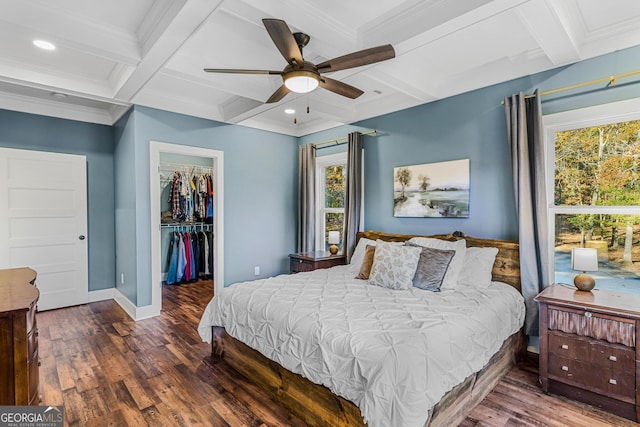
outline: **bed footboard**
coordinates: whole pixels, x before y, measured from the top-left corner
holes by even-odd
[[[226,332],[224,328],[220,327],[213,326],[212,329],[211,352],[211,356],[214,358],[222,358],[224,354],[224,343],[225,345],[224,337],[226,336]]]
[[[263,390],[297,416],[311,426],[318,427],[365,427],[359,408],[351,402],[334,394],[326,387],[316,384],[297,374],[293,373],[227,334],[223,327],[213,327],[212,352],[211,361],[224,359],[226,363]],[[428,427],[457,425],[463,421],[471,410],[488,394],[524,353],[526,348],[522,330],[506,339],[501,348],[481,371],[470,376],[444,396],[433,409]]]

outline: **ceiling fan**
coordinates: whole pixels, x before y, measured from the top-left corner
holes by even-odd
[[[292,33],[285,21],[277,19],[262,19],[263,23],[272,40],[288,64],[282,71],[241,69],[223,69],[205,68],[204,72],[217,73],[281,75],[284,84],[270,96],[266,103],[274,103],[279,101],[290,92],[305,93],[310,92],[319,86],[337,94],[353,99],[363,94],[362,90],[337,80],[326,77],[322,74],[361,66],[375,63],[394,58],[395,54],[393,47],[389,44],[362,50],[316,64],[304,60],[302,53],[303,48],[309,43],[310,36],[301,32]]]

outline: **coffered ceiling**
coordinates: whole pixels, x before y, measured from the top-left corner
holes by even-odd
[[[0,108],[112,125],[133,104],[298,136],[395,111],[640,44],[640,1],[630,0],[283,0],[0,0]],[[319,88],[307,95],[291,93],[275,104],[263,103],[283,83],[280,75],[209,74],[203,68],[234,68],[282,70],[286,63],[263,26],[262,18],[284,19],[292,31],[304,32],[312,38],[304,50],[304,60],[317,63],[359,50],[389,43],[395,48],[396,58],[384,62],[326,74],[365,91],[361,96],[353,100]],[[33,46],[34,38],[51,41],[57,48],[51,52]],[[295,115],[284,114],[286,108],[296,109]]]

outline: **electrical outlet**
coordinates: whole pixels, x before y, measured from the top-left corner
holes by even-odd
[[[124,273],[121,273],[120,278],[120,283],[123,284],[125,283]]]
[[[254,269],[254,274],[255,276],[259,276],[260,274],[260,268],[259,266],[255,266]]]

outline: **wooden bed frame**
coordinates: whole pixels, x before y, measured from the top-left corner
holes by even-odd
[[[264,390],[272,397],[309,425],[317,427],[332,427],[336,426],[353,427],[365,427],[359,408],[351,402],[332,393],[328,388],[314,383],[299,375],[289,371],[250,347],[230,336],[220,327],[213,327],[212,354],[204,360],[208,363],[215,363],[224,357],[225,362]],[[454,426],[462,422],[468,414],[494,387],[524,353],[526,349],[525,337],[521,330],[505,340],[501,348],[480,371],[467,377],[464,381],[446,394],[434,407],[428,422],[428,426]],[[452,241],[464,238],[468,247],[495,247],[499,250],[492,271],[493,280],[507,283],[521,292],[518,243],[509,241],[484,239],[469,237],[460,232],[455,232],[449,235],[438,235],[426,236]],[[404,241],[417,236],[401,234],[391,234],[373,231],[358,233],[358,239],[365,237],[373,240],[380,239],[386,241]]]

